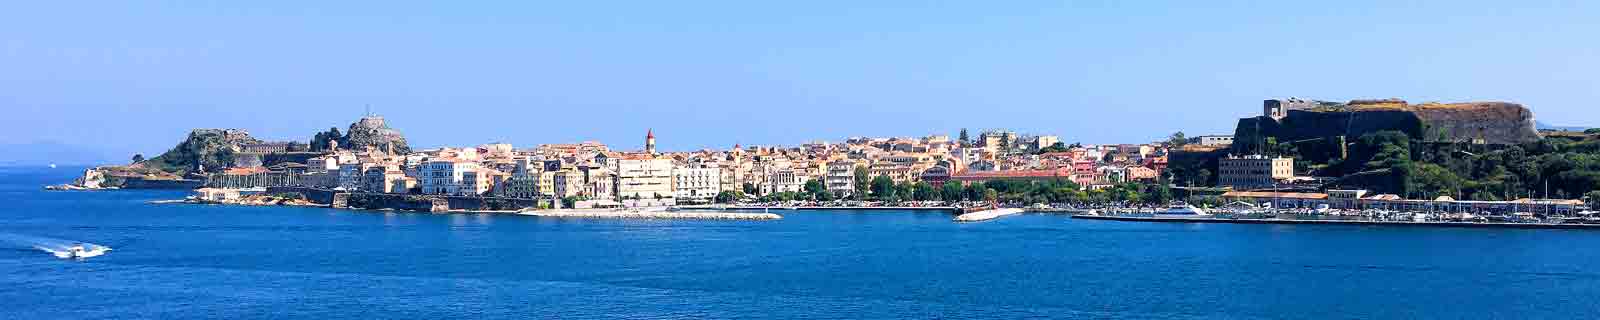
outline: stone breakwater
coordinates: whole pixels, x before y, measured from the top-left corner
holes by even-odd
[[[704,220],[773,220],[782,219],[781,215],[766,213],[716,212],[652,211],[606,210],[533,210],[517,212],[517,214],[530,216],[564,218],[594,218],[617,219],[681,219]]]
[[[957,216],[953,221],[960,222],[974,222],[990,220],[1005,216],[1013,215],[1022,213],[1026,210],[1019,208],[1006,208],[1002,209],[998,209],[981,211],[964,214]]]

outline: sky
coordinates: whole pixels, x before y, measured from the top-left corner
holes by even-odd
[[[1600,126],[1600,1],[830,1],[282,1],[141,1],[111,2],[17,1],[0,6],[0,144],[77,146],[115,155],[160,154],[194,128],[241,128],[267,140],[306,140],[316,131],[348,126],[370,106],[419,148],[507,141],[519,146],[597,140],[621,149],[638,149],[645,131],[653,129],[663,151],[844,140],[852,136],[923,136],[995,128],[1060,136],[1067,142],[1118,143],[1154,141],[1177,130],[1195,135],[1230,133],[1238,118],[1258,114],[1263,98],[1294,97],[1335,100],[1400,97],[1414,102],[1499,100],[1525,104],[1545,123]]]

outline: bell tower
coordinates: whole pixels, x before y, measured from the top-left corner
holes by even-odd
[[[645,151],[647,154],[654,155],[656,154],[655,142],[655,138],[653,134],[653,129],[647,130],[647,134],[645,142]]]

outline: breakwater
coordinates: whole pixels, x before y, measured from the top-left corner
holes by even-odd
[[[595,218],[618,219],[686,219],[709,220],[772,220],[783,219],[780,215],[768,213],[755,213],[712,211],[691,212],[681,211],[642,211],[598,209],[591,210],[587,209],[577,209],[573,210],[538,210],[517,212],[517,214],[530,216],[564,218]]]
[[[1588,224],[1516,223],[1490,222],[1423,222],[1389,221],[1333,220],[1261,219],[1244,219],[1185,217],[1138,217],[1116,216],[1086,215],[1071,215],[1075,219],[1172,223],[1216,223],[1239,224],[1289,224],[1312,225],[1342,225],[1375,226],[1441,227],[1470,228],[1548,229],[1589,229],[1600,230],[1600,225]]]

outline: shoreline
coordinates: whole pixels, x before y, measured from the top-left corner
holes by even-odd
[[[870,211],[940,211],[955,212],[959,210],[957,207],[914,207],[892,206],[724,206],[702,205],[691,205],[689,206],[678,206],[675,208],[686,210],[810,210],[814,211],[827,210],[847,210]]]
[[[1189,218],[1179,217],[1135,217],[1087,215],[1075,214],[1070,217],[1075,219],[1155,223],[1204,223],[1227,224],[1271,224],[1375,226],[1424,227],[1453,228],[1487,228],[1510,229],[1558,229],[1581,230],[1600,230],[1600,224],[1560,224],[1538,223],[1470,222],[1416,222],[1392,221],[1325,220],[1262,219]]]
[[[527,216],[557,218],[617,219],[659,219],[682,220],[778,220],[784,218],[780,215],[767,213],[723,212],[663,211],[635,211],[623,209],[557,209],[555,210],[539,210],[514,212],[514,214]]]

